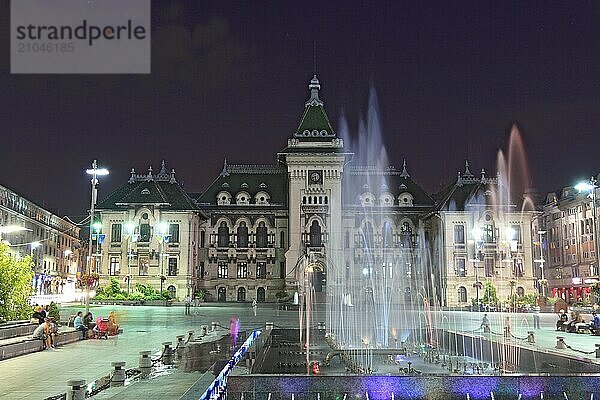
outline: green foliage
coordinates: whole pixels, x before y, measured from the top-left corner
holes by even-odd
[[[31,256],[28,256],[23,259],[17,260],[9,253],[9,246],[0,242],[0,316],[6,320],[13,320],[26,319],[30,317],[31,311],[28,301],[32,292],[33,264]]]
[[[160,292],[150,285],[146,285],[138,283],[136,286],[136,291],[140,293],[144,296],[144,300],[147,301],[165,300],[170,299],[170,292],[166,291]],[[168,293],[167,297],[163,294],[166,292]]]
[[[49,317],[53,318],[55,322],[60,322],[60,313],[57,304],[52,301],[49,306]]]
[[[121,290],[119,282],[116,278],[111,277],[108,285],[104,287],[100,287],[96,290],[96,294],[94,298],[97,300],[127,300],[127,295],[126,291]]]
[[[277,301],[282,301],[287,298],[288,298],[288,294],[285,290],[281,290],[275,294],[275,297],[279,300]]]
[[[483,304],[498,304],[497,290],[495,286],[493,285],[491,281],[489,281],[489,280],[485,282],[484,287],[484,291],[482,299]]]
[[[203,300],[208,296],[209,292],[203,289],[201,289],[197,291],[196,290],[195,297],[201,300]]]

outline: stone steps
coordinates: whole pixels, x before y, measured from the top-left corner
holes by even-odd
[[[4,360],[10,358],[43,350],[43,340],[31,338],[31,334],[28,335],[16,337],[0,340],[0,360]],[[81,339],[82,333],[71,328],[61,327],[61,330],[57,333],[56,342],[57,346],[61,346],[67,344],[75,342]]]

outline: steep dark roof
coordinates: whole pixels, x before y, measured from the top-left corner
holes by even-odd
[[[236,194],[241,191],[246,191],[253,198],[259,191],[263,191],[269,194],[270,198],[269,203],[270,207],[284,208],[287,207],[287,200],[288,186],[287,171],[285,167],[277,165],[230,165],[225,162],[224,166],[222,171],[212,184],[197,198],[197,203],[200,208],[217,206],[217,195],[223,191],[229,192],[234,200]],[[218,207],[236,207],[235,201],[230,205]],[[250,206],[258,206],[251,201]],[[250,207],[245,204],[238,207]]]
[[[323,101],[319,97],[319,91],[321,87],[319,81],[315,75],[309,84],[310,96],[309,100],[305,104],[305,109],[300,121],[299,125],[294,135],[294,137],[304,141],[318,141],[329,140],[336,136],[333,128],[329,121],[329,119],[325,110]]]
[[[354,166],[350,165],[346,167],[343,185],[344,197],[344,201],[345,205],[355,205],[357,201],[357,197],[362,193],[368,192],[378,196],[385,193],[390,193],[396,200],[401,193],[409,193],[413,198],[413,203],[412,207],[422,207],[429,208],[434,205],[433,199],[411,178],[406,169],[406,164],[404,164],[403,169],[399,171],[393,167],[389,167],[383,170],[377,167],[361,166]]]
[[[169,173],[167,172],[163,162],[160,172],[156,175],[152,175],[152,169],[150,168],[148,174],[136,174],[133,168],[129,181],[114,191],[99,203],[96,208],[100,210],[110,210],[124,208],[139,205],[154,205],[165,209],[186,211],[191,210],[198,210],[193,200],[185,191],[176,180],[174,170]]]
[[[479,206],[492,206],[494,205],[513,206],[520,211],[523,201],[523,194],[518,195],[513,193],[508,196],[498,189],[503,187],[502,183],[498,177],[491,178],[486,176],[484,171],[481,172],[481,176],[476,176],[471,173],[467,162],[463,173],[458,172],[458,177],[439,192],[432,197],[437,201],[433,211],[445,210],[448,211],[465,211],[468,207]]]

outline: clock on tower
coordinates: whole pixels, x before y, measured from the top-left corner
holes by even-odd
[[[322,171],[310,170],[308,174],[308,181],[309,185],[323,184]]]

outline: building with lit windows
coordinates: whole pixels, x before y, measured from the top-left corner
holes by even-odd
[[[476,177],[467,170],[438,195],[430,196],[413,178],[406,163],[399,169],[388,166],[360,165],[332,127],[320,96],[320,84],[316,76],[309,82],[309,95],[296,130],[292,131],[284,148],[274,155],[272,165],[234,164],[225,162],[209,186],[197,194],[185,192],[164,166],[158,174],[132,174],[131,180],[99,204],[103,239],[96,256],[101,258],[103,281],[111,276],[132,277],[121,281],[123,286],[136,281],[171,290],[181,299],[188,293],[207,292],[206,300],[223,302],[274,301],[283,296],[291,298],[303,290],[301,282],[306,273],[306,263],[310,262],[310,279],[316,301],[324,301],[328,293],[343,296],[345,302],[377,301],[377,296],[393,299],[394,303],[410,303],[426,297],[444,306],[467,307],[478,295],[479,286],[488,279],[497,286],[499,298],[504,301],[510,294],[523,295],[535,292],[531,224],[534,211],[520,212],[522,205],[511,202],[500,204],[490,201],[499,186],[496,178]]]
[[[549,295],[562,298],[569,303],[582,302],[582,303],[593,302],[591,287],[599,281],[597,242],[597,223],[592,205],[592,200],[589,192],[580,192],[573,187],[566,187],[547,194],[543,208],[542,222],[545,232],[545,277],[548,281]],[[599,211],[596,204],[596,216]]]
[[[90,265],[99,265],[100,285],[105,285],[111,277],[118,279],[124,289],[132,291],[137,283],[151,285],[157,289],[170,291],[173,297],[182,299],[192,292],[197,276],[199,261],[198,245],[200,240],[201,213],[193,200],[183,189],[176,178],[174,169],[168,172],[163,161],[159,173],[154,173],[151,166],[147,173],[137,174],[133,169],[129,180],[97,205],[100,224],[95,224],[92,245],[92,253],[96,262]]]
[[[16,256],[22,257],[31,253],[33,257],[35,277],[32,283],[36,294],[51,294],[74,293],[75,289],[80,244],[79,239],[80,228],[69,220],[58,216],[27,199],[8,188],[0,184],[0,238],[10,245],[10,251]],[[12,227],[17,225],[21,230],[2,233],[2,227]]]

